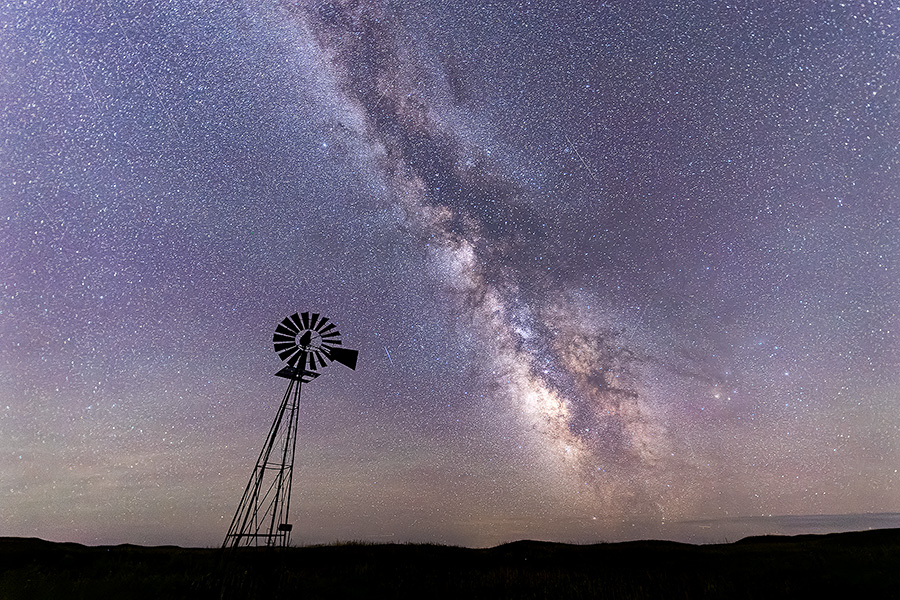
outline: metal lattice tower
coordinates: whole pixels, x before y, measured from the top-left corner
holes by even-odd
[[[310,382],[319,376],[318,370],[334,360],[352,369],[356,367],[358,352],[341,347],[340,334],[333,323],[316,313],[305,312],[285,318],[276,328],[273,340],[276,353],[288,364],[275,375],[289,380],[288,386],[224,541],[223,548],[249,546],[285,547],[289,545],[292,528],[289,517],[293,470],[302,385]]]

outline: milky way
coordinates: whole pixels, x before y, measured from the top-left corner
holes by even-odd
[[[634,505],[638,481],[655,477],[643,469],[660,466],[666,447],[664,426],[655,415],[636,371],[639,354],[622,335],[596,324],[592,314],[571,314],[577,308],[555,288],[566,285],[565,277],[546,278],[547,268],[517,259],[518,254],[548,252],[548,241],[539,233],[548,220],[530,207],[529,194],[479,145],[467,142],[442,109],[455,103],[443,72],[427,72],[417,67],[430,59],[419,52],[414,41],[396,33],[397,14],[356,3],[296,7],[292,13],[308,31],[313,31],[321,52],[337,75],[341,101],[353,115],[364,144],[363,160],[370,161],[388,196],[404,212],[405,224],[428,248],[429,266],[447,292],[461,318],[477,339],[480,351],[490,356],[484,367],[496,380],[497,400],[511,402],[523,418],[523,426],[541,436],[533,441],[547,448],[548,457],[576,469],[578,479],[605,495],[605,510],[616,501],[618,510]],[[619,469],[628,473],[630,489],[621,490]]]
[[[301,425],[296,522],[301,542],[345,537],[489,544],[522,537],[585,541],[648,536],[701,540],[759,532],[820,531],[890,522],[898,508],[898,233],[898,11],[877,3],[733,5],[697,2],[672,7],[542,2],[477,6],[346,1],[249,3],[208,6],[38,3],[4,8],[3,53],[11,58],[4,81],[3,210],[4,277],[2,413],[4,493],[13,509],[4,533],[61,539],[214,544],[221,535],[280,395],[268,339],[276,323],[297,309],[327,313],[361,354],[357,373],[329,373],[309,388]]]

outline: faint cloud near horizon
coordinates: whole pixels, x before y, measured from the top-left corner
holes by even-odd
[[[671,524],[671,528],[678,531],[683,536],[704,538],[704,541],[722,541],[722,536],[726,536],[730,541],[745,537],[760,535],[784,535],[821,534],[876,529],[900,528],[900,513],[875,513],[820,515],[793,515],[745,516],[721,519],[706,519],[686,521]]]

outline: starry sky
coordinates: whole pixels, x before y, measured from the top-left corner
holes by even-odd
[[[304,389],[292,506],[295,544],[355,539],[487,546],[524,538],[580,543],[645,538],[714,543],[759,533],[811,533],[900,525],[900,6],[893,2],[711,2],[263,0],[155,1],[12,0],[0,10],[0,534],[65,541],[220,546],[287,383],[273,374],[283,365],[272,349],[272,331],[295,311],[319,312],[339,325],[344,345],[361,351],[355,372],[335,363]]]

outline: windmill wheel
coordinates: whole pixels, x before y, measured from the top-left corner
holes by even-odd
[[[334,323],[316,313],[303,312],[294,314],[284,319],[276,328],[273,338],[274,348],[279,357],[291,367],[302,371],[307,369],[314,372],[334,360],[355,370],[358,351],[342,348],[340,334]]]

